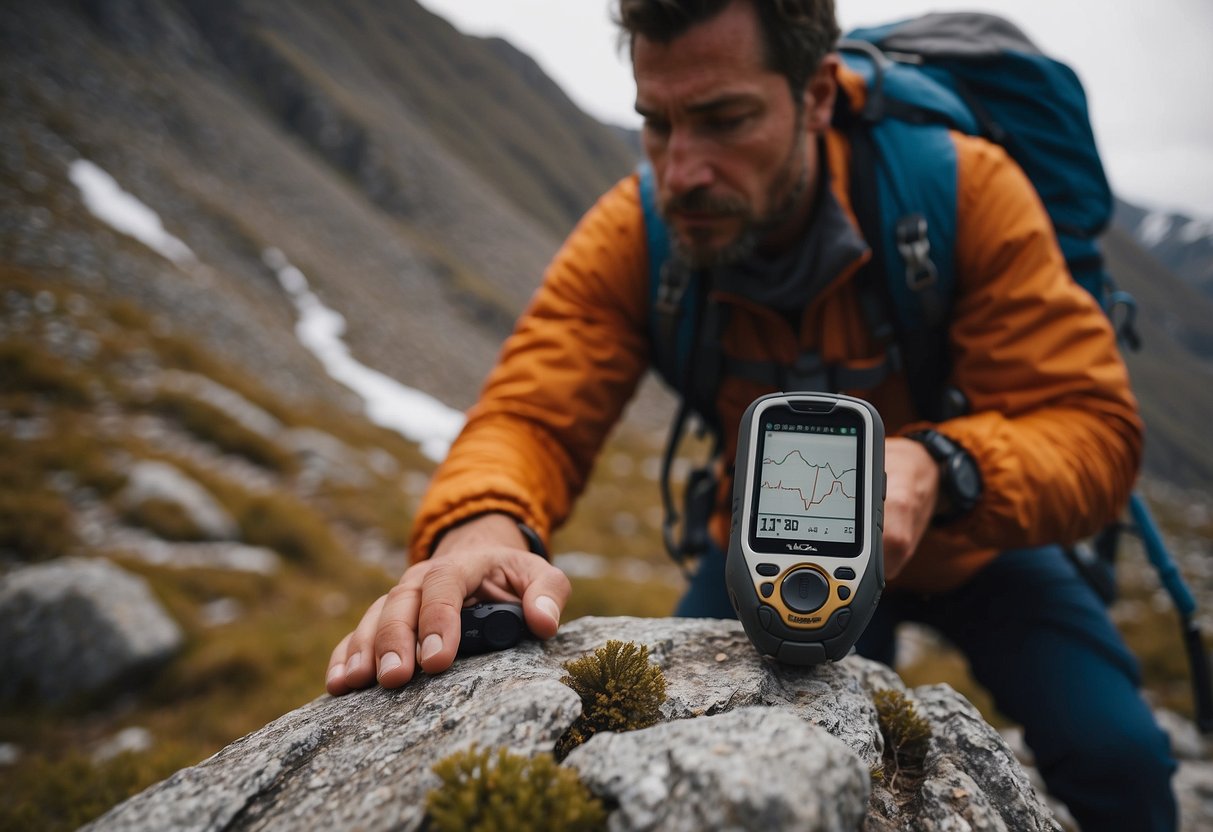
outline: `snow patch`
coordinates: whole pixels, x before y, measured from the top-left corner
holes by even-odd
[[[1174,220],[1172,215],[1162,212],[1153,212],[1146,215],[1142,220],[1137,230],[1137,237],[1144,246],[1152,248],[1162,242],[1171,231]]]
[[[1181,241],[1186,244],[1191,244],[1207,238],[1213,237],[1213,219],[1200,220],[1190,219],[1179,229],[1178,236]]]
[[[357,361],[342,340],[346,324],[339,313],[325,306],[310,289],[306,277],[276,247],[263,251],[263,262],[276,273],[280,284],[294,303],[299,314],[295,332],[300,341],[321,363],[332,378],[349,388],[363,399],[368,417],[376,424],[395,431],[411,441],[418,443],[423,454],[436,462],[444,459],[452,442],[462,428],[465,420],[464,414],[451,408],[429,395],[401,384],[394,379]]]
[[[85,206],[92,214],[118,231],[137,240],[177,265],[192,265],[198,262],[196,255],[183,241],[166,231],[158,214],[134,196],[123,189],[111,175],[87,159],[79,159],[72,162],[68,171],[69,178],[80,191]]]

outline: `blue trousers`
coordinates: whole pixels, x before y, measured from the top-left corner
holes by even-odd
[[[972,580],[954,591],[929,595],[886,592],[875,615],[855,648],[862,655],[891,665],[895,657],[894,629],[900,620],[928,624],[956,645],[966,656],[975,679],[990,691],[1000,712],[1021,724],[1050,792],[1065,803],[1083,830],[1176,830],[1178,813],[1169,781],[1175,768],[1166,735],[1159,729],[1139,691],[1139,668],[1110,620],[1101,601],[1058,546],[1006,551]],[[701,559],[700,568],[675,614],[690,617],[734,618],[724,584],[724,554],[715,549]]]

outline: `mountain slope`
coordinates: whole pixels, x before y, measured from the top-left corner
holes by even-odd
[[[1117,199],[1114,222],[1162,264],[1186,282],[1198,288],[1207,296],[1213,297],[1213,221],[1200,220],[1181,214],[1148,210]]]
[[[366,3],[178,2],[90,0],[83,2],[13,2],[0,11],[0,71],[5,79],[0,184],[5,190],[0,244],[4,259],[57,280],[105,282],[115,293],[133,296],[287,392],[327,384],[294,343],[288,306],[259,253],[277,247],[305,272],[317,293],[346,317],[351,348],[374,365],[461,408],[469,404],[502,339],[565,231],[602,188],[631,168],[634,155],[613,132],[578,112],[551,83],[527,80],[525,61],[498,44],[464,36],[411,1],[382,6]],[[94,161],[163,217],[166,226],[195,250],[208,276],[187,278],[154,254],[113,236],[82,210],[65,171],[78,155]],[[46,210],[32,223],[31,202]]]
[[[1213,482],[1213,441],[1206,427],[1213,414],[1213,339],[1208,324],[1213,318],[1213,300],[1173,275],[1119,229],[1113,229],[1104,237],[1104,250],[1117,284],[1134,296],[1138,304],[1137,325],[1144,345],[1140,351],[1125,354],[1147,427],[1146,471],[1159,478],[1191,487],[1206,487]]]

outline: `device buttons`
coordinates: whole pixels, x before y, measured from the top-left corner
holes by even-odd
[[[800,568],[791,572],[783,579],[781,587],[781,597],[787,607],[796,613],[812,613],[824,605],[829,596],[829,585],[826,579],[814,569]]]
[[[760,625],[766,630],[770,631],[775,619],[775,612],[771,607],[764,605],[759,605],[757,612]]]
[[[837,593],[839,600],[845,601],[851,596],[851,591],[849,587],[845,586],[839,586],[837,589]]]
[[[754,568],[759,575],[767,577],[772,577],[778,574],[781,568],[775,564],[769,563],[760,563]]]
[[[763,582],[760,587],[760,591],[763,598],[768,598],[774,593],[774,584],[770,582]]]
[[[851,580],[855,579],[856,575],[855,571],[849,567],[838,567],[833,574],[834,578],[838,580]]]

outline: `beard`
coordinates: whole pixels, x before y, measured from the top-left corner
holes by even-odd
[[[806,133],[798,129],[798,138],[767,191],[765,203],[770,207],[766,213],[759,214],[741,197],[714,195],[701,187],[666,201],[661,208],[661,214],[672,230],[671,216],[680,211],[738,219],[742,227],[733,239],[720,246],[709,248],[704,240],[685,239],[678,233],[671,234],[672,256],[692,270],[709,269],[734,265],[750,257],[765,237],[785,225],[795,214],[808,188],[809,167],[805,160]]]

